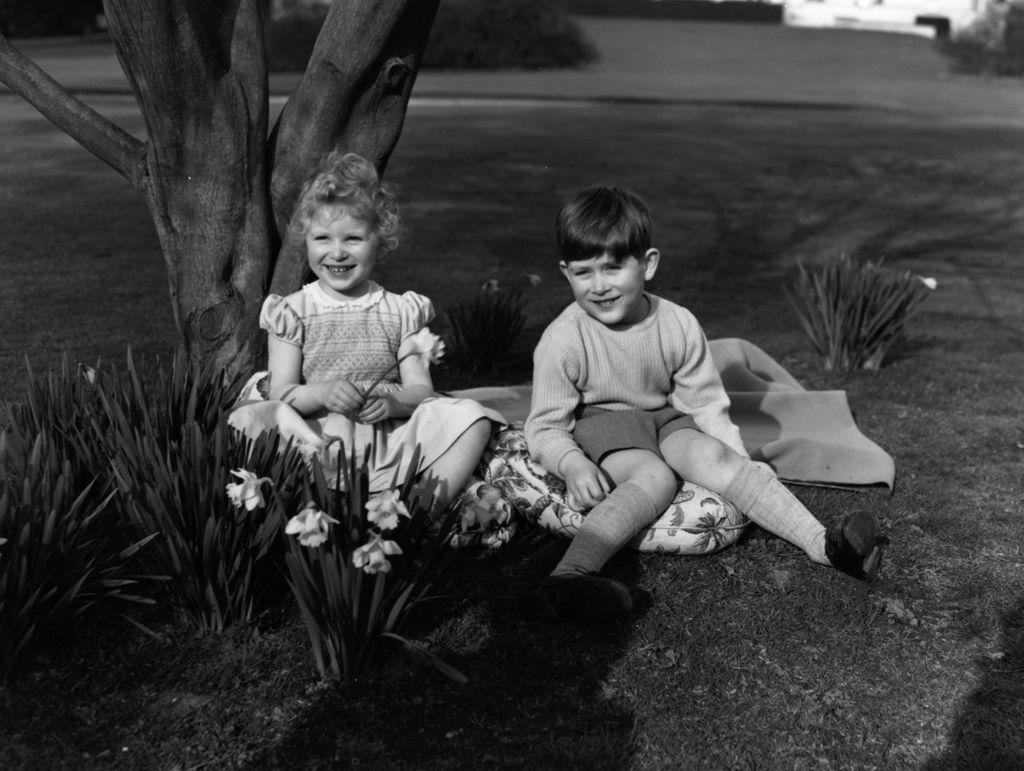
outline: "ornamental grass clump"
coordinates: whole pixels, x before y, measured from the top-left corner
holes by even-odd
[[[454,553],[446,546],[458,518],[453,506],[435,520],[429,513],[429,501],[421,501],[413,494],[418,447],[414,452],[408,476],[391,490],[370,496],[367,457],[338,463],[335,479],[327,479],[320,464],[312,464],[302,505],[285,526],[287,576],[308,632],[316,667],[320,675],[353,682],[379,661],[388,642],[399,644],[405,649],[423,657],[448,676],[460,682],[466,678],[422,646],[400,634],[413,608],[424,600],[434,580]],[[280,506],[285,499],[275,496],[275,505]]]
[[[93,493],[102,481],[79,485],[72,464],[47,430],[38,431],[34,436],[17,435],[10,428],[0,435],[0,683],[9,684],[28,656],[36,651],[41,642],[96,605],[116,600],[151,602],[131,590],[143,577],[134,574],[134,557],[154,536],[144,536],[129,542],[108,536],[98,523],[108,508],[113,493],[97,498]]]
[[[218,632],[235,623],[251,621],[280,584],[282,552],[279,531],[283,523],[263,509],[263,494],[272,484],[280,497],[299,492],[304,463],[301,454],[273,431],[251,440],[232,430],[222,418],[210,429],[195,421],[182,425],[178,438],[170,442],[163,436],[128,430],[117,432],[112,463],[119,490],[123,515],[136,533],[158,536],[143,555],[149,570],[169,576],[164,593],[192,627],[201,632]]]
[[[28,447],[32,442],[30,438],[46,434],[48,450],[71,463],[71,484],[77,491],[89,486],[94,500],[105,497],[111,488],[107,419],[95,383],[97,374],[94,368],[70,364],[68,357],[64,356],[60,366],[39,375],[26,363],[27,378],[26,395],[21,403],[5,403],[3,423],[7,424],[12,440]]]
[[[218,632],[235,623],[250,621],[276,588],[284,590],[281,576],[283,552],[278,534],[279,524],[253,509],[262,487],[272,480],[279,495],[301,490],[302,456],[272,431],[252,441],[231,429],[226,420],[239,388],[239,379],[226,378],[222,371],[196,364],[178,350],[169,368],[159,365],[143,373],[129,353],[125,371],[93,372],[91,379],[103,414],[93,422],[102,426],[109,467],[118,492],[114,500],[122,524],[131,534],[154,539],[140,556],[148,572],[167,577],[160,596],[181,613],[188,624],[200,632]],[[240,468],[256,469],[256,480],[237,476]]]
[[[934,279],[920,277],[908,271],[898,271],[884,268],[881,262],[857,261],[846,255],[813,271],[800,264],[796,281],[787,294],[796,311],[802,326],[817,351],[823,358],[825,370],[843,373],[859,369],[878,370],[887,354],[923,301],[937,285]]]
[[[114,433],[124,434],[134,430],[165,442],[180,441],[184,427],[194,423],[205,433],[211,433],[233,406],[241,385],[241,377],[226,375],[223,369],[200,365],[191,361],[182,349],[177,350],[168,369],[159,361],[145,373],[135,362],[129,349],[124,371],[94,372],[92,376],[95,383],[100,386],[99,393]]]
[[[467,362],[473,372],[485,372],[491,370],[496,362],[506,357],[522,331],[526,320],[525,310],[526,300],[519,289],[501,290],[497,281],[492,280],[484,284],[479,295],[446,309],[446,316],[451,326],[454,346]]]

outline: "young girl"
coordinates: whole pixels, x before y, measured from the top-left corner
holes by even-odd
[[[410,291],[400,295],[386,291],[371,279],[375,264],[397,246],[399,222],[397,202],[391,187],[380,181],[374,166],[359,156],[331,154],[318,174],[304,186],[288,236],[305,242],[309,267],[316,280],[289,296],[269,295],[264,302],[259,325],[268,332],[268,401],[246,413],[243,406],[232,414],[232,423],[252,436],[273,425],[319,455],[330,473],[336,468],[342,448],[346,457],[363,458],[367,447],[373,448],[369,466],[371,493],[399,485],[407,476],[416,446],[420,447],[416,470],[421,476],[421,491],[434,495],[435,511],[440,511],[464,488],[490,437],[492,422],[503,423],[502,416],[470,400],[438,397],[433,390],[428,357],[414,354],[420,333],[435,315],[430,299]]]

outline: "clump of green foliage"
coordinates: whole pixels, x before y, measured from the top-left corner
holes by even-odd
[[[578,67],[597,59],[597,50],[571,18],[555,4],[545,0],[449,0],[441,4],[424,57],[424,67],[441,69],[562,68]]]
[[[465,677],[422,646],[400,634],[413,608],[424,600],[435,579],[454,552],[447,547],[458,518],[455,507],[450,507],[435,520],[430,513],[431,500],[422,501],[415,490],[418,448],[414,449],[408,472],[389,492],[370,496],[367,459],[340,460],[333,474],[325,474],[321,464],[312,465],[306,488],[304,508],[289,520],[286,561],[288,579],[300,609],[320,676],[355,682],[380,660],[386,643],[396,643],[425,659],[454,680],[465,682]]]
[[[0,6],[0,27],[8,37],[41,37],[82,34],[96,29],[98,22],[104,11],[102,0],[5,0]]]
[[[937,44],[940,51],[950,60],[952,70],[961,73],[1019,77],[1024,75],[1024,2],[1018,0],[1004,4],[989,3],[984,12],[975,22],[945,39],[940,39]]]
[[[485,283],[479,295],[445,309],[445,314],[451,327],[452,341],[457,354],[464,357],[473,373],[490,371],[496,363],[507,357],[523,329],[526,321],[525,308],[527,302],[520,289],[500,289],[497,281]]]
[[[143,563],[155,572],[169,576],[163,595],[177,608],[191,628],[201,632],[219,632],[236,623],[252,621],[276,594],[282,562],[280,532],[285,523],[278,517],[234,504],[224,492],[233,481],[232,470],[246,469],[269,480],[279,480],[278,489],[296,490],[301,458],[290,448],[283,447],[277,433],[267,433],[255,441],[249,441],[220,421],[208,434],[194,421],[183,427],[180,441],[170,445],[151,434],[120,434],[113,467],[121,495],[122,518],[138,533],[161,534],[142,555]]]
[[[858,261],[845,254],[814,271],[799,264],[799,274],[791,290],[786,291],[805,332],[822,358],[826,371],[849,372],[857,369],[878,370],[883,360],[923,301],[935,287],[935,282],[905,271],[884,269],[882,262]]]
[[[61,369],[38,378],[31,374],[25,403],[4,405],[4,428],[0,436],[0,683],[8,683],[41,643],[96,606],[111,606],[113,600],[153,602],[134,593],[142,577],[136,573],[136,554],[155,538],[155,534],[136,536],[116,527],[115,498],[107,468],[104,419],[91,383],[65,360]]]
[[[97,373],[95,386],[100,396],[110,453],[109,471],[118,489],[117,505],[122,524],[137,534],[161,534],[140,557],[151,572],[167,576],[165,599],[175,606],[193,628],[200,631],[220,631],[235,622],[251,620],[270,579],[277,575],[281,557],[275,521],[237,508],[223,495],[233,470],[245,466],[257,468],[260,474],[282,480],[295,478],[299,464],[295,453],[279,452],[280,438],[270,434],[252,443],[227,427],[226,416],[240,387],[236,379],[225,378],[222,372],[198,367],[179,350],[168,369],[158,364],[147,378],[129,356],[125,372]]]
[[[597,59],[596,49],[570,17],[556,5],[542,0],[446,0],[439,8],[424,56],[422,68],[449,69],[555,68],[577,67]],[[276,18],[268,19],[263,27],[268,65],[271,72],[303,71],[306,67],[327,10],[297,7]]]
[[[190,630],[219,633],[285,601],[290,586],[308,627],[319,674],[354,680],[380,659],[385,641],[397,642],[427,658],[448,675],[461,680],[458,673],[400,634],[409,614],[433,580],[457,519],[454,507],[432,520],[428,505],[412,495],[417,466],[414,459],[408,477],[376,504],[368,496],[367,458],[355,460],[329,485],[319,462],[270,430],[253,440],[230,427],[227,419],[240,391],[237,380],[193,363],[180,350],[168,368],[158,365],[143,372],[129,354],[125,370],[70,366],[37,378],[30,370],[25,403],[7,405],[0,441],[0,685],[11,681],[21,665],[64,625],[97,605],[112,606],[111,599],[166,604]]]
[[[266,20],[264,24],[264,40],[268,70],[272,72],[300,72],[305,70],[326,14],[325,10],[318,8],[302,8],[287,13],[277,18]]]

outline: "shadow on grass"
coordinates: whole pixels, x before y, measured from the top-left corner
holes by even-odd
[[[950,749],[924,766],[925,771],[943,771],[947,769],[1024,769],[1024,676],[1024,597],[1003,616],[1003,647],[996,657],[982,661],[979,666],[983,674],[980,684],[964,706],[954,725],[950,738]]]
[[[605,693],[604,683],[611,668],[626,650],[634,623],[594,626],[567,622],[550,624],[526,619],[511,599],[518,586],[548,573],[567,543],[545,533],[519,539],[495,554],[472,560],[451,581],[466,597],[459,611],[426,621],[435,651],[470,678],[464,685],[446,679],[425,663],[400,655],[364,684],[323,690],[281,739],[246,767],[252,768],[365,767],[397,769],[464,768],[556,768],[627,769],[635,749],[636,715]],[[632,553],[618,556],[607,572],[634,586],[638,562]]]

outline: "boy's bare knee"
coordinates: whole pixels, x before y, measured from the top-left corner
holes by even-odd
[[[690,452],[689,464],[695,464],[699,467],[707,469],[729,469],[741,461],[741,457],[724,443],[711,437],[702,436],[700,441],[692,443],[689,448]]]
[[[647,464],[635,470],[628,480],[645,491],[658,508],[663,508],[669,504],[674,496],[678,486],[678,482],[675,472],[665,462],[659,462]]]

